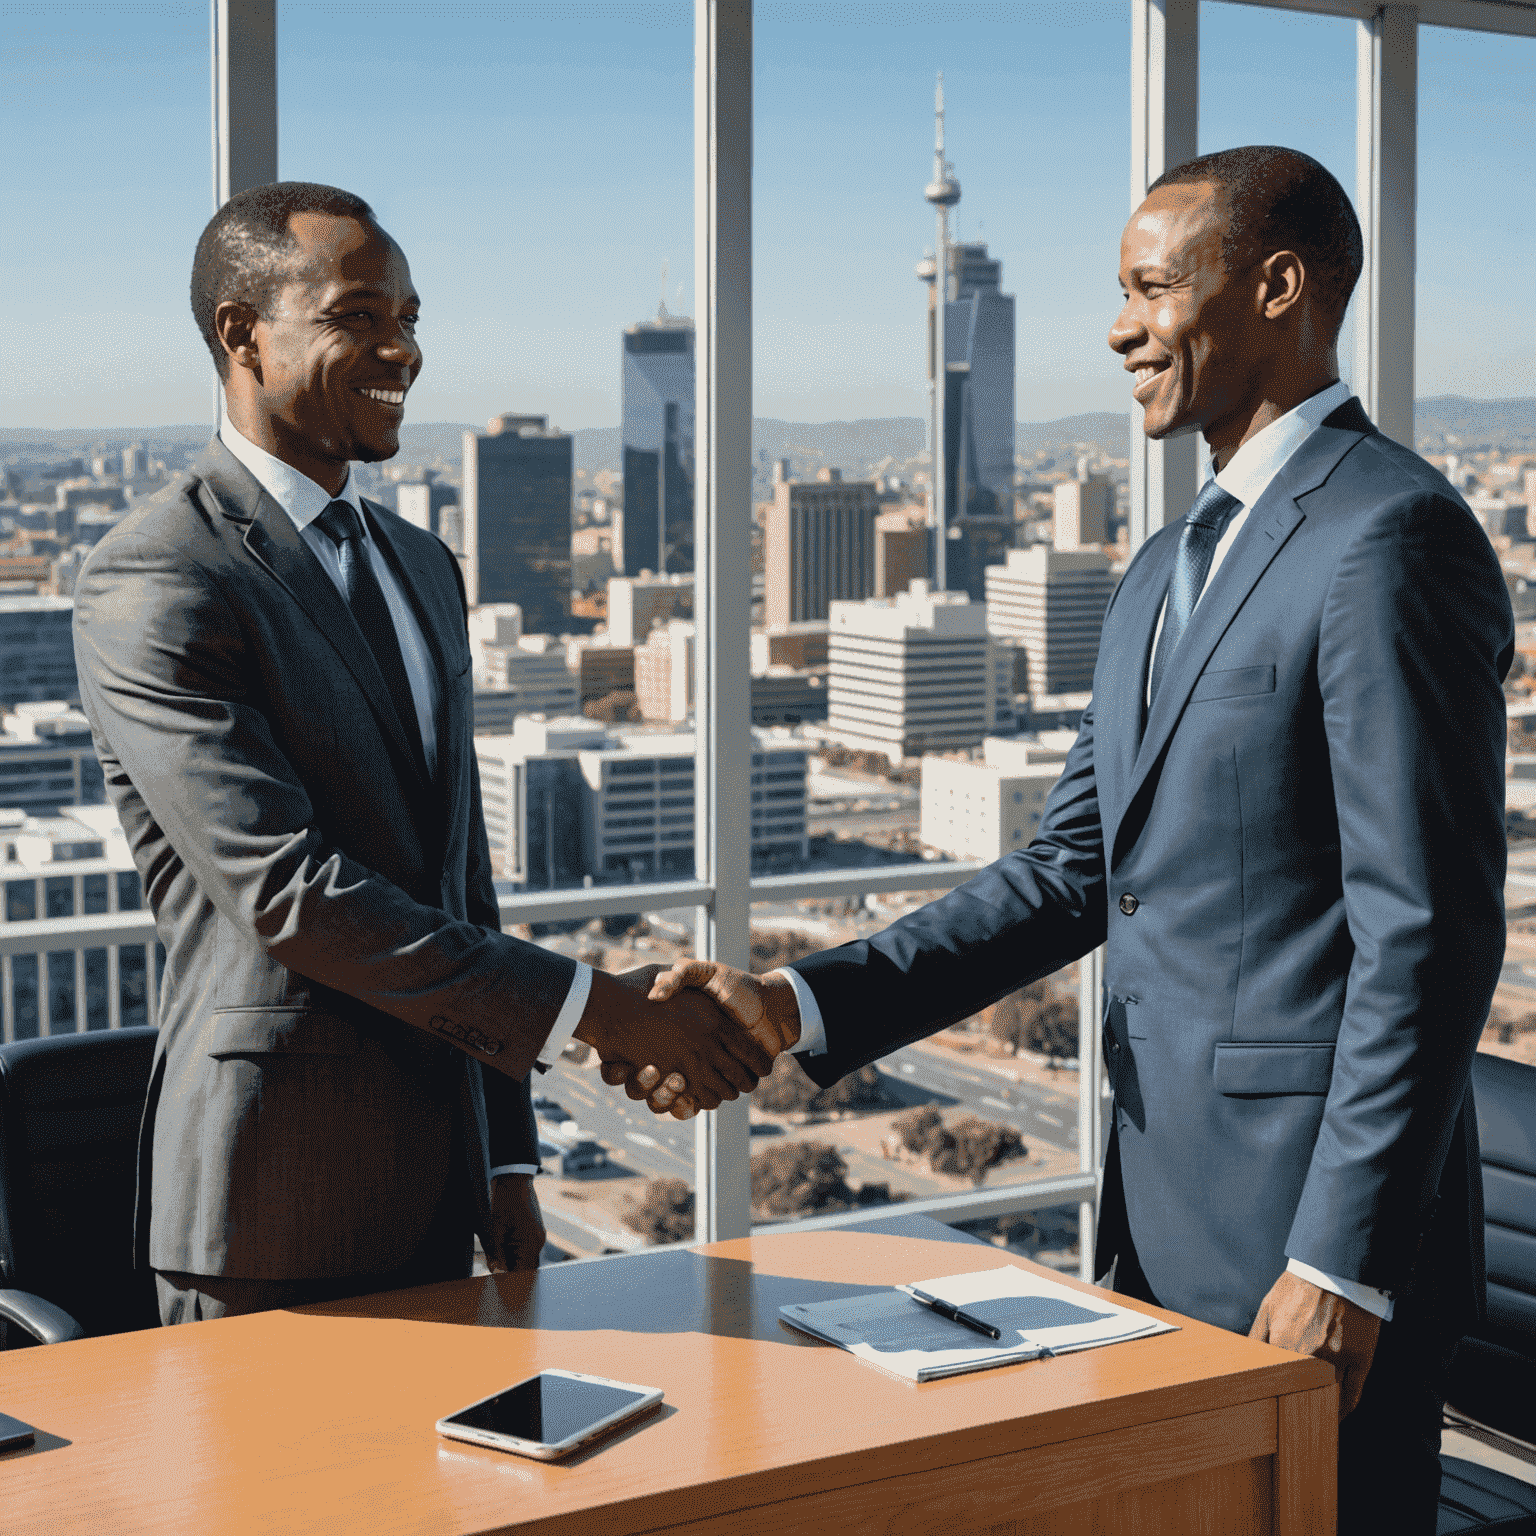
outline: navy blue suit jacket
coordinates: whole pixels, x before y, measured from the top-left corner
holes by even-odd
[[[1503,676],[1513,655],[1512,611],[1496,554],[1461,498],[1428,464],[1379,433],[1352,399],[1305,441],[1259,499],[1204,593],[1149,714],[1143,708],[1149,647],[1180,539],[1177,524],[1149,539],[1132,562],[1106,614],[1092,702],[1032,844],[876,936],[796,962],[826,1019],[829,1054],[800,1060],[824,1084],[1107,944],[1104,1050],[1114,1090],[1120,1188],[1106,1184],[1099,1259],[1106,1264],[1126,1223],[1153,1291],[1171,1309],[1245,1331],[1288,1257],[1395,1294],[1431,1282],[1449,1314],[1470,1317],[1482,1304],[1482,1210],[1469,1070],[1504,951]]]

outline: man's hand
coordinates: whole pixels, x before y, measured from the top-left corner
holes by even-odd
[[[648,995],[655,1001],[670,1001],[687,988],[703,991],[738,1021],[771,1058],[799,1043],[800,1019],[794,991],[787,979],[778,975],[759,977],[713,961],[692,960],[680,962],[656,977]],[[646,1092],[648,1106],[657,1114],[670,1112],[677,1119],[687,1119],[709,1104],[699,1105],[687,1081],[674,1074],[664,1079],[656,1067],[648,1065],[633,1077],[633,1084]],[[604,1080],[614,1085],[625,1080],[617,1062],[603,1066]],[[637,1096],[626,1082],[626,1090]]]
[[[614,1085],[622,1082],[629,1097],[640,1100],[652,1091],[669,1090],[668,1104],[686,1087],[697,1108],[711,1109],[752,1089],[771,1069],[772,1056],[728,1013],[702,994],[680,990],[666,1001],[652,1001],[647,995],[657,971],[649,967],[617,976],[595,971],[591,993],[575,1037],[595,1047],[602,1061],[604,1081]],[[637,1074],[635,1062],[655,1063]]]
[[[1371,1313],[1340,1296],[1319,1287],[1288,1270],[1281,1274],[1263,1301],[1250,1331],[1250,1337],[1327,1361],[1340,1371],[1340,1419],[1348,1415],[1358,1404],[1372,1362],[1382,1321]]]
[[[538,1267],[546,1233],[532,1174],[500,1174],[491,1180],[490,1217],[491,1230],[484,1243],[487,1264],[492,1273],[534,1270]]]

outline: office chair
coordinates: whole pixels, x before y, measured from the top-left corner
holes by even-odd
[[[1473,1067],[1483,1174],[1489,1309],[1484,1322],[1460,1341],[1453,1361],[1444,1424],[1529,1465],[1536,1476],[1536,1067],[1479,1053]],[[1443,1454],[1438,1535],[1536,1536],[1536,1486],[1476,1463]]]
[[[134,1269],[133,1219],[140,1126],[157,1033],[151,1026],[28,1040],[0,1047],[0,1326],[12,1347],[127,1331],[159,1325],[153,1271]]]

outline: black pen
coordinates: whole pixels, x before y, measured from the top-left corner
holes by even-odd
[[[961,1324],[974,1331],[995,1340],[1001,1340],[1001,1333],[999,1329],[964,1311],[913,1287],[905,1287],[906,1293],[920,1304],[942,1316]]]

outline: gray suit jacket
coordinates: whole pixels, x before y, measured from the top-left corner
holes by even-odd
[[[1181,533],[1177,524],[1148,539],[1120,583],[1105,620],[1092,702],[1033,844],[877,936],[797,962],[826,1018],[830,1055],[801,1060],[824,1083],[1076,959],[1107,938],[1105,1054],[1116,1097],[1116,1156],[1107,1172],[1099,1240],[1106,1264],[1129,1233],[1155,1295],[1173,1309],[1243,1331],[1289,1257],[1394,1294],[1418,1285],[1438,1293],[1443,1316],[1467,1321],[1482,1298],[1482,1204],[1469,1068],[1499,973],[1504,940],[1503,679],[1513,655],[1513,615],[1496,555],[1458,494],[1419,457],[1378,433],[1352,399],[1306,440],[1260,498],[1201,599],[1146,718],[1143,705],[1151,640]]]
[[[138,1260],[157,1268],[247,1278],[307,1278],[379,1273],[406,1263],[448,1200],[486,1229],[490,1166],[537,1159],[526,1077],[573,980],[573,962],[500,933],[472,739],[472,688],[463,585],[455,558],[436,537],[369,503],[370,524],[409,598],[439,669],[442,697],[435,782],[428,783],[379,670],[345,602],[280,507],[216,439],[188,475],[132,510],[92,551],[76,586],[74,625],[82,704],[166,952],[156,1061],[141,1134]]]

